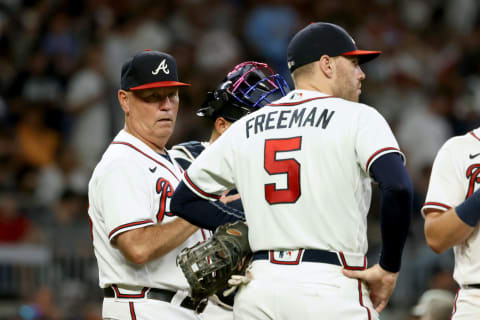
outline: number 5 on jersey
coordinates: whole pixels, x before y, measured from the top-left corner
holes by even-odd
[[[300,185],[300,163],[293,158],[277,160],[276,156],[278,152],[289,152],[301,150],[301,143],[302,137],[293,137],[295,138],[275,139],[265,140],[264,161],[264,168],[269,175],[283,174],[287,174],[287,189],[277,189],[275,183],[265,184],[265,197],[269,204],[289,203],[293,203],[297,201],[301,194]]]

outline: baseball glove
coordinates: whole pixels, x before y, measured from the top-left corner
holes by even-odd
[[[181,268],[191,288],[193,300],[200,301],[216,293],[217,291],[225,289],[228,285],[228,281],[233,274],[243,274],[250,261],[252,255],[248,241],[248,227],[244,222],[239,221],[220,226],[211,238],[203,242],[200,242],[190,248],[186,248],[177,256],[177,263]]]

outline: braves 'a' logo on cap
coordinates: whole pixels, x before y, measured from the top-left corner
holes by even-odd
[[[157,70],[152,71],[153,76],[154,75],[157,75],[161,69],[165,74],[169,74],[170,72],[168,68],[168,66],[166,62],[166,59],[163,59],[160,63],[156,69]]]

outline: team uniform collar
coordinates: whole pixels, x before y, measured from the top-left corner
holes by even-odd
[[[271,104],[272,105],[289,103],[294,102],[299,102],[314,99],[328,98],[333,96],[321,92],[310,90],[301,89],[297,89],[292,91],[291,91],[286,95],[280,99]]]
[[[480,141],[480,128],[475,128],[477,129],[472,129],[474,130],[470,131],[470,133],[473,137],[479,141]]]
[[[136,137],[124,130],[123,128],[117,135],[114,139],[112,143],[115,144],[123,144],[128,146],[152,158],[156,161],[162,162],[162,163],[166,164],[172,168],[175,168],[175,170],[178,170],[173,164],[164,157],[152,149],[142,141]],[[168,155],[168,152],[166,148],[165,152],[166,150]]]

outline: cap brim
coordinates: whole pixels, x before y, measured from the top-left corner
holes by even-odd
[[[340,55],[345,56],[357,56],[359,59],[359,63],[362,64],[372,60],[379,56],[382,52],[380,51],[357,50],[346,52]]]
[[[129,88],[130,91],[135,90],[139,90],[152,88],[165,87],[175,87],[186,86],[190,86],[190,84],[174,81],[162,81],[160,82],[155,82],[142,85],[134,87]]]

